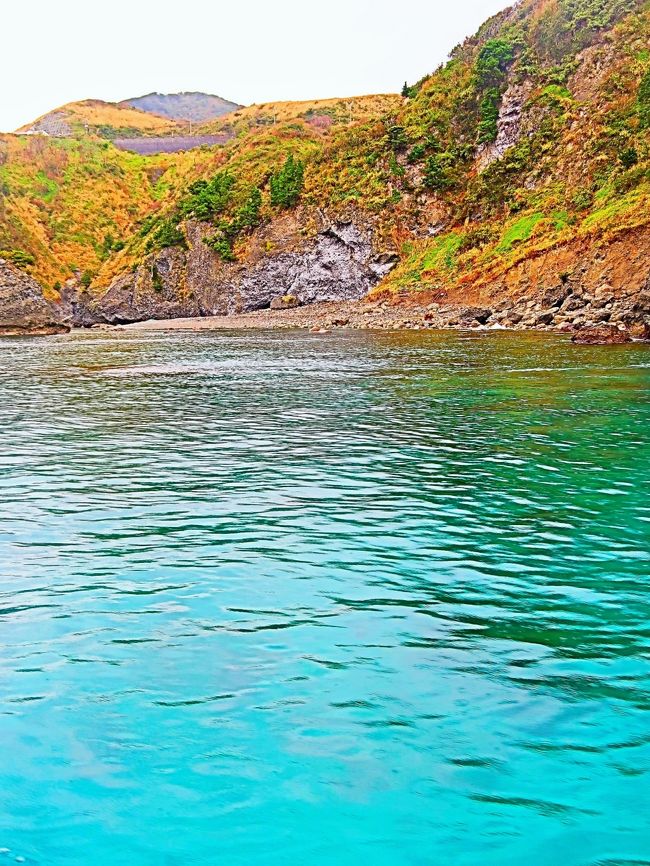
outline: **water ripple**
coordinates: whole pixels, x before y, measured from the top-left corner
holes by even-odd
[[[125,332],[0,341],[0,739],[0,861],[59,866],[178,866],[185,863],[276,864],[423,866],[430,863],[613,866],[648,864],[649,786],[650,362],[646,346],[579,348],[554,335],[492,333],[342,334],[318,343],[300,333],[144,334]]]

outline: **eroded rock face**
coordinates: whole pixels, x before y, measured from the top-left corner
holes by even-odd
[[[201,311],[194,297],[190,296],[186,290],[186,253],[178,248],[170,248],[153,257],[134,272],[117,277],[103,296],[88,307],[87,316],[95,322],[104,322],[112,324],[121,324],[148,319],[163,319],[201,316]]]
[[[32,278],[4,259],[0,259],[0,334],[24,334],[35,333],[46,334],[67,332],[69,328],[65,321],[65,312],[62,306],[51,302],[44,298],[40,285]]]
[[[390,253],[379,253],[374,249],[371,231],[360,228],[352,222],[340,222],[332,225],[294,249],[261,255],[247,262],[226,265],[202,242],[209,228],[199,223],[190,223],[187,227],[189,249],[184,251],[177,248],[164,250],[150,259],[133,273],[119,276],[90,310],[96,320],[117,324],[152,318],[158,319],[229,314],[266,308],[281,298],[292,297],[298,305],[326,301],[360,299],[388,273],[397,261],[397,255]]]
[[[497,137],[495,141],[482,146],[477,155],[478,168],[481,172],[494,162],[502,157],[505,152],[517,143],[521,135],[522,119],[523,110],[531,91],[531,86],[529,82],[510,84],[504,93],[501,102],[497,126]]]
[[[579,239],[547,250],[518,262],[496,279],[487,280],[472,295],[477,305],[491,306],[495,312],[491,320],[506,327],[546,327],[572,331],[608,324],[631,329],[633,339],[643,338],[650,321],[650,229],[645,226],[619,233],[613,239],[596,244],[586,239]],[[450,296],[450,301],[458,303],[465,297],[465,290]]]
[[[274,297],[288,295],[295,297],[303,304],[320,301],[360,299],[389,272],[396,262],[396,257],[389,254],[376,254],[373,249],[371,237],[353,224],[337,224],[320,233],[311,247],[303,251],[285,253],[278,256],[262,260],[245,275],[238,286],[241,310],[261,308],[269,305]]]

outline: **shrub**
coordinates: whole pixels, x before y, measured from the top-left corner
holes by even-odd
[[[495,234],[494,229],[489,226],[478,226],[469,230],[464,236],[458,248],[459,254],[478,248],[482,247],[494,240]]]
[[[176,246],[187,248],[186,238],[178,224],[178,220],[173,218],[169,218],[162,221],[150,239],[147,244],[147,250],[151,250],[155,247],[161,249]]]
[[[394,152],[391,152],[388,163],[389,170],[392,175],[397,177],[401,177],[405,175],[405,171],[404,167],[400,165],[398,161]]]
[[[93,279],[93,275],[91,271],[85,270],[82,274],[80,279],[80,283],[83,288],[87,289],[91,284]]]
[[[11,262],[19,268],[28,267],[34,265],[36,261],[34,256],[21,250],[0,250],[0,257]]]
[[[109,231],[105,236],[102,244],[101,251],[102,256],[105,258],[109,256],[111,252],[117,252],[123,249],[125,245],[123,241],[115,238]]]
[[[415,84],[411,86],[408,85],[408,82],[405,82],[401,92],[401,95],[406,98],[414,98],[420,91],[423,85],[428,79],[429,76],[424,76]]]
[[[593,197],[591,190],[579,190],[574,196],[572,200],[572,204],[575,209],[581,211],[586,210],[592,205]]]
[[[220,256],[221,259],[226,262],[232,262],[236,261],[236,257],[233,252],[231,243],[223,234],[217,233],[214,236],[204,239],[204,243],[211,249]]]
[[[482,91],[493,88],[500,88],[505,80],[505,75],[509,66],[513,59],[514,50],[511,43],[502,39],[491,39],[484,44],[479,52],[475,66],[475,76],[477,88]]]
[[[304,184],[304,163],[295,159],[291,153],[282,168],[271,176],[270,183],[271,204],[276,207],[285,208],[293,207],[299,199]]]
[[[423,143],[418,143],[412,147],[407,156],[407,161],[411,164],[418,162],[423,159],[426,153],[426,145]]]
[[[453,179],[450,169],[450,160],[448,154],[434,154],[428,158],[425,164],[424,179],[424,183],[426,187],[434,191],[441,192],[446,190],[453,186]]]
[[[514,46],[509,42],[502,39],[492,39],[485,43],[480,50],[475,64],[474,75],[477,92],[480,99],[479,110],[478,143],[488,143],[496,139],[498,131],[498,119],[501,96],[505,87],[507,71],[513,59],[514,53]]]
[[[639,159],[638,152],[633,146],[622,151],[619,155],[619,159],[623,166],[627,169],[631,168],[638,163]]]
[[[235,182],[234,176],[228,171],[221,171],[210,180],[201,180],[196,182],[189,187],[189,195],[179,203],[179,211],[182,217],[193,217],[202,221],[209,221],[219,214],[223,213],[230,201],[233,186]]]
[[[501,94],[499,90],[495,88],[490,88],[484,96],[480,105],[480,118],[478,128],[478,140],[480,144],[493,142],[497,138],[498,130],[498,123]]]
[[[236,214],[232,225],[236,227],[236,232],[256,227],[261,221],[260,213],[262,202],[262,196],[261,191],[257,188],[253,188],[245,202],[239,209]]]
[[[390,146],[393,151],[404,151],[409,144],[402,126],[394,125],[389,127],[388,132],[388,138]]]

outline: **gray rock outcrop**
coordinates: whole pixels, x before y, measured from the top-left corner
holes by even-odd
[[[479,171],[483,171],[494,162],[502,157],[504,153],[518,142],[522,131],[522,115],[532,87],[529,82],[510,84],[504,93],[500,105],[497,126],[497,136],[495,141],[481,146],[477,155],[477,162]]]
[[[339,222],[331,225],[309,240],[300,242],[292,249],[264,254],[241,263],[225,264],[203,241],[208,227],[199,223],[187,224],[188,251],[170,247],[151,257],[134,272],[117,277],[104,294],[90,308],[95,321],[117,324],[141,320],[228,314],[264,309],[279,299],[290,296],[299,304],[327,301],[360,299],[390,271],[397,261],[397,254],[375,251],[371,230],[361,228],[352,222]]]
[[[40,285],[31,277],[4,259],[0,259],[0,334],[46,333],[60,333],[69,330],[65,320],[63,307],[45,299]]]

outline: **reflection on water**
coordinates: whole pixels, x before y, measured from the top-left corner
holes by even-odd
[[[644,346],[578,348],[556,336],[497,334],[91,334],[0,343],[0,846],[8,859],[55,866],[174,866],[184,864],[355,866],[506,866],[650,864],[648,632],[650,553],[650,354]]]

